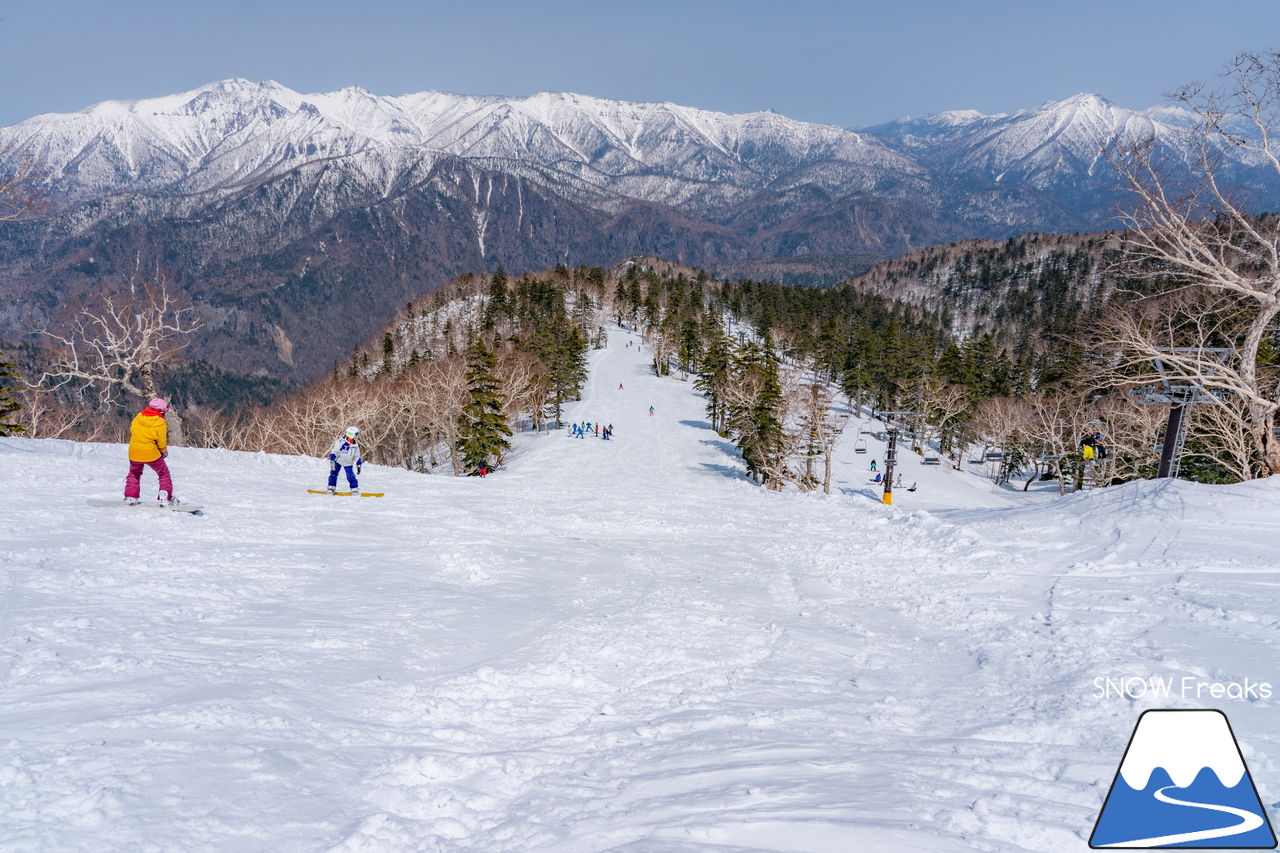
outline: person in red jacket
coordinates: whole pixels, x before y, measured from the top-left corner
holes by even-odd
[[[158,474],[159,490],[166,496],[157,498],[172,506],[179,503],[174,495],[171,475],[166,462],[167,452],[167,424],[165,419],[169,406],[165,400],[155,397],[131,422],[131,438],[128,449],[128,456],[130,464],[125,486],[125,503],[136,506],[140,501],[140,478],[145,465],[150,467]]]

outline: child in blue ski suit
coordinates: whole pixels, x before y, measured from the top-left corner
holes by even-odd
[[[349,486],[353,494],[359,495],[357,475],[361,471],[362,462],[358,442],[359,430],[355,427],[348,427],[343,435],[334,444],[329,453],[330,469],[327,492],[331,494],[335,493],[339,469],[344,468]]]

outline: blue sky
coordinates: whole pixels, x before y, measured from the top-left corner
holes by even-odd
[[[852,126],[952,109],[1006,112],[1085,91],[1097,92],[1124,106],[1143,108],[1160,102],[1162,93],[1195,79],[1211,79],[1238,51],[1280,48],[1280,0],[1008,2],[910,0],[832,3],[807,0],[646,2],[501,0],[447,3],[386,0],[289,2],[213,0],[0,0],[0,63],[6,85],[0,98],[0,126],[43,112],[69,112],[102,100],[169,94],[222,78],[272,79],[302,92],[326,91],[354,84],[384,95],[434,89],[475,94],[525,95],[545,89],[635,100],[663,100],[734,113],[769,108],[794,118]]]

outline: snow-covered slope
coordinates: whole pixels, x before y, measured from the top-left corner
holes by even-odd
[[[652,377],[645,354],[615,331],[571,417],[614,424],[616,441],[522,437],[507,469],[485,479],[455,479],[366,466],[363,485],[388,493],[381,500],[306,495],[326,474],[321,460],[175,448],[170,458],[181,497],[208,505],[201,517],[86,508],[84,499],[119,493],[124,447],[0,439],[0,458],[17,478],[0,498],[0,849],[75,851],[159,850],[720,853],[727,851],[1082,851],[1139,712],[1145,707],[1224,707],[1267,802],[1280,780],[1273,758],[1280,735],[1273,699],[1099,698],[1095,678],[1131,676],[1276,683],[1275,483],[1222,487],[1150,482],[1031,504],[966,474],[904,463],[906,479],[921,484],[888,509],[874,500],[866,460],[845,443],[834,496],[769,493],[744,481],[741,462],[707,425],[690,384]]]

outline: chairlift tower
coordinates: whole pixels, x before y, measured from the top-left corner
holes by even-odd
[[[1151,385],[1138,390],[1135,398],[1138,403],[1148,405],[1170,405],[1170,409],[1156,479],[1177,478],[1180,471],[1181,459],[1189,423],[1188,410],[1191,406],[1220,403],[1222,395],[1230,392],[1217,390],[1213,392],[1207,391],[1197,383],[1177,384],[1166,373],[1164,361],[1158,357],[1151,360],[1162,377],[1159,386]],[[1232,348],[1176,348],[1162,351],[1172,353],[1193,353],[1197,355],[1213,354],[1220,365],[1228,355],[1236,353]]]
[[[916,414],[912,411],[877,412],[877,417],[885,422],[887,429],[887,446],[885,462],[884,481],[884,489],[882,503],[886,505],[892,505],[893,476],[896,459],[896,448],[898,428],[893,422],[894,416],[907,416]]]

